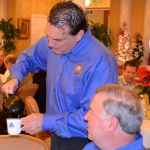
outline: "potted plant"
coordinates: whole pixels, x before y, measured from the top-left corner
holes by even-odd
[[[89,21],[89,25],[93,36],[95,37],[107,47],[111,46],[112,44],[110,37],[110,30],[102,24],[99,23],[101,22],[95,23],[90,20],[87,21]]]
[[[3,34],[2,38],[2,42],[0,44],[0,49],[4,49],[4,51],[6,54],[11,52],[12,50],[15,51],[16,49],[16,40],[18,39],[19,35],[19,31],[16,29],[15,29],[14,25],[13,25],[10,23],[12,19],[11,17],[8,21],[5,21],[3,18],[0,22],[0,32],[1,30]]]
[[[143,62],[145,58],[144,53],[144,49],[142,37],[140,33],[136,32],[134,35],[133,41],[132,44],[132,48],[130,54],[131,54],[131,58],[138,62],[139,65]]]

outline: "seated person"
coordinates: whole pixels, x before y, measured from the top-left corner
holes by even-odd
[[[17,57],[13,54],[8,54],[4,59],[4,63],[7,70],[5,71],[4,75],[2,74],[0,74],[1,82],[4,83],[6,82],[10,75],[10,70],[13,64],[17,63],[16,62]]]
[[[123,74],[122,75],[118,77],[118,84],[126,87],[132,91],[133,91],[135,86],[136,85],[132,84],[135,79],[136,79],[136,75],[138,67],[138,66],[137,62],[133,60],[128,60],[130,61],[126,61],[124,65],[123,72]]]
[[[0,74],[0,79],[2,84],[5,83],[7,79],[10,75],[9,69],[8,71],[7,69],[4,74]]]
[[[4,75],[2,74],[0,74],[1,82],[4,83],[8,80],[9,80],[10,75],[10,71],[14,63],[15,65],[17,57],[13,54],[8,54],[4,59],[4,63],[7,70],[6,70]],[[29,73],[24,79],[21,85],[22,86],[28,84],[32,84],[33,83],[32,76],[33,76],[32,73]]]
[[[4,83],[10,79],[10,71],[14,63],[15,65],[17,57],[13,54],[8,54],[4,59],[4,63],[6,67],[7,70],[6,71],[4,75],[2,74],[0,74],[1,83],[0,88],[1,90],[2,83]],[[32,82],[32,75],[31,73],[26,77],[25,77],[22,83],[27,84],[32,84],[33,80]],[[2,110],[3,100],[6,99],[6,95],[4,93],[0,92],[0,110]],[[4,115],[4,113],[1,113],[0,116],[2,118],[1,114],[2,115]]]
[[[138,150],[145,150],[144,146],[143,145],[143,138],[141,134],[139,133],[141,124],[142,124],[143,116],[144,113],[142,108],[139,102],[131,91],[125,87],[113,84],[108,84],[97,88],[96,93],[90,106],[90,109],[84,118],[88,123],[88,138],[94,142],[87,144],[83,150]]]
[[[1,89],[2,84],[6,82],[8,79],[9,81],[10,73],[11,72],[9,72],[13,64],[15,64],[16,60],[16,56],[13,54],[8,54],[4,59],[4,63],[7,70],[6,70],[4,74],[0,74],[0,91]],[[2,109],[3,100],[6,98],[4,94],[0,92],[0,109]]]
[[[4,61],[5,55],[3,50],[0,50],[0,74],[4,74],[6,70],[4,63]]]

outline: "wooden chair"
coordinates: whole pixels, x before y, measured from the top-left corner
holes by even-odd
[[[26,97],[29,96],[35,97],[34,96],[38,88],[38,84],[27,84],[29,85],[25,85],[21,87],[16,91],[16,95],[21,98],[24,102],[26,101]],[[27,110],[26,105],[25,106],[25,110]]]
[[[36,101],[33,97],[29,96],[27,96],[26,99],[25,103],[27,111],[27,113],[28,115],[32,113],[39,113],[39,108]],[[49,137],[50,138],[46,138],[44,141],[50,150],[51,145],[50,147],[50,144],[51,138]],[[42,139],[42,135],[46,133],[44,132],[40,132],[34,135],[37,139],[38,138]]]
[[[25,100],[25,104],[27,108],[27,114],[36,113],[40,113],[39,108],[35,99],[31,96],[27,96]]]
[[[31,96],[27,96],[25,100],[26,109],[27,115],[29,115],[33,113],[40,113],[39,110],[39,108],[35,99]],[[41,134],[43,133],[40,132],[34,135],[36,138],[40,138],[41,140]]]
[[[0,150],[48,150],[48,148],[44,141],[40,139],[38,139],[29,135],[21,134],[20,135],[14,136],[4,135],[0,135]]]
[[[24,103],[27,96],[32,96],[33,98],[38,88],[38,84],[27,84],[29,85],[25,85],[21,87],[17,90],[16,95],[24,100]]]

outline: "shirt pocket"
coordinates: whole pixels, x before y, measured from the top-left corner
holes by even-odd
[[[63,76],[61,84],[61,92],[62,90],[61,98],[69,105],[67,106],[71,106],[70,108],[78,109],[80,106],[80,99],[82,92],[83,86],[82,79],[82,75],[76,75],[75,73],[69,74],[66,73],[65,76]]]

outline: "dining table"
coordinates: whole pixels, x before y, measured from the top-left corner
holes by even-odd
[[[143,138],[143,145],[144,145],[146,149],[150,148],[150,119],[146,119],[146,117],[143,121],[143,122],[140,128],[140,133],[142,134]]]

